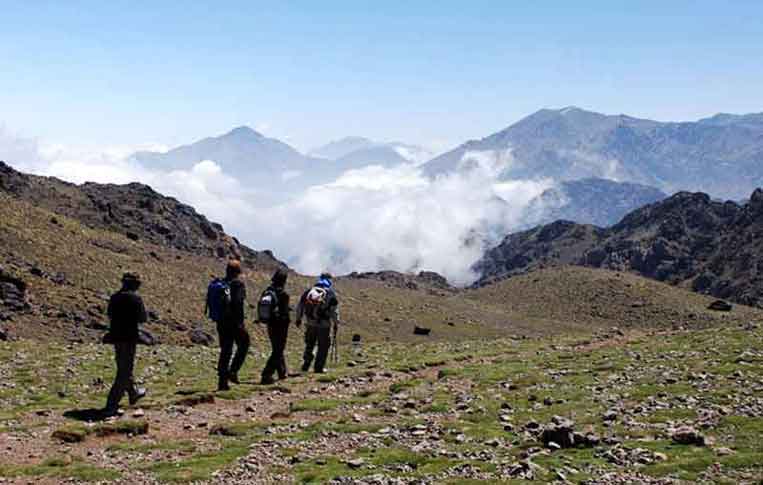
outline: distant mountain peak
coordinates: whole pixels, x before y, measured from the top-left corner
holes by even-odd
[[[234,128],[223,136],[225,137],[244,138],[264,138],[264,135],[256,131],[250,127],[245,125]]]

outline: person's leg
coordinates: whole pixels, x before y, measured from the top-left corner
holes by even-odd
[[[331,339],[330,328],[320,328],[318,335],[318,350],[314,368],[316,372],[321,372],[324,370],[326,361],[328,356],[331,343]]]
[[[217,371],[218,369],[219,389],[224,390],[228,385],[228,379],[230,371],[230,362],[233,349],[234,339],[230,332],[218,325],[218,331],[220,350]]]
[[[236,376],[243,365],[249,350],[251,342],[250,336],[246,329],[240,327],[235,334],[236,351],[230,369],[230,373]]]
[[[274,325],[268,324],[267,331],[271,346],[271,353],[262,372],[262,382],[268,382],[272,381],[273,374],[276,370],[277,366],[276,355],[276,329]]]
[[[288,325],[283,325],[280,329],[277,341],[278,345],[277,350],[277,368],[278,374],[280,379],[285,379],[288,375],[287,365],[286,364],[285,351],[288,338]]]
[[[139,392],[134,382],[134,367],[137,349],[137,342],[131,342],[129,343],[125,343],[123,353],[124,364],[126,368],[126,373],[128,373],[126,384],[126,391],[129,397],[131,403],[138,399]]]
[[[303,364],[302,368],[303,372],[308,371],[312,362],[314,358],[314,353],[313,353],[317,340],[317,327],[307,326],[305,330],[305,350],[303,356]]]
[[[134,350],[130,357],[130,344],[122,342],[118,342],[114,344],[115,355],[115,359],[117,370],[114,382],[108,396],[106,408],[110,411],[116,411],[122,398],[132,383],[131,378],[133,370],[132,365],[132,361],[134,357]]]

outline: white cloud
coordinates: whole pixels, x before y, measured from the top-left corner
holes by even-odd
[[[262,207],[262,195],[245,188],[213,161],[205,160],[188,169],[165,172],[147,168],[125,157],[139,147],[118,147],[92,151],[48,145],[43,148],[33,140],[21,140],[0,131],[0,159],[5,159],[20,169],[77,182],[89,181],[123,183],[133,181],[147,183],[160,192],[177,198],[224,225],[226,230],[254,248],[269,248],[299,271],[314,274],[326,269],[339,273],[388,269],[403,271],[435,270],[456,283],[465,284],[475,278],[470,269],[488,247],[521,223],[523,212],[529,201],[551,186],[551,182],[522,180],[502,181],[497,177],[510,160],[510,153],[468,153],[469,160],[477,163],[465,174],[428,179],[414,164],[388,168],[374,166],[348,171],[331,183],[315,186],[291,195],[287,202]]]

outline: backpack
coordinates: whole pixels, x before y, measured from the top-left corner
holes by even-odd
[[[262,323],[266,323],[275,322],[279,316],[278,296],[275,290],[271,288],[267,288],[261,295],[257,305],[257,320]]]
[[[304,312],[310,320],[316,321],[325,318],[330,299],[328,289],[316,286],[309,290],[305,297],[303,306],[304,308]]]
[[[209,283],[207,294],[206,303],[206,311],[210,319],[218,323],[222,323],[230,312],[231,300],[231,289],[229,283],[222,279],[217,278]]]

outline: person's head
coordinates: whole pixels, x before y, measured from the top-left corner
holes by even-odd
[[[141,284],[140,276],[136,273],[131,272],[127,272],[123,274],[121,281],[123,289],[129,291],[136,291],[140,288]]]
[[[316,285],[317,286],[325,288],[332,288],[333,284],[333,276],[329,273],[325,272],[320,275],[320,276]]]
[[[273,275],[271,279],[273,286],[279,288],[283,288],[287,282],[288,276],[288,272],[282,269],[278,269]]]
[[[240,261],[233,259],[228,261],[226,268],[226,279],[231,280],[238,278],[242,274],[242,269]]]

